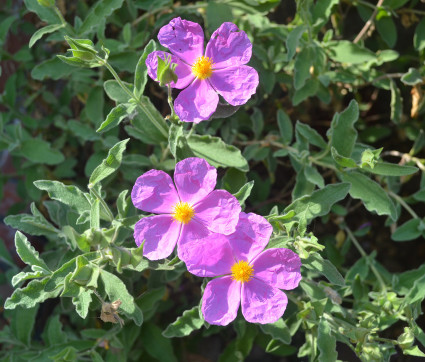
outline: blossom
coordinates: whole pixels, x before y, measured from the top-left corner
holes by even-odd
[[[138,177],[132,191],[131,196],[134,206],[146,212],[160,214],[143,218],[135,224],[134,237],[137,245],[140,246],[144,240],[143,253],[150,261],[165,258],[171,254],[177,243],[179,248],[189,241],[192,242],[206,238],[213,238],[220,239],[220,234],[232,234],[235,230],[238,221],[241,208],[237,199],[226,190],[214,190],[216,183],[217,171],[204,160],[199,158],[188,158],[177,163],[174,174],[174,183],[169,175],[163,171],[157,170],[151,170]],[[184,260],[179,251],[179,257]]]
[[[239,30],[235,24],[228,22],[223,23],[213,34],[204,51],[204,34],[199,24],[179,18],[171,19],[169,24],[162,27],[158,34],[159,43],[169,49],[172,54],[161,51],[155,51],[148,55],[146,62],[148,73],[152,79],[157,80],[157,70],[158,56],[165,60],[166,57],[171,57],[171,61],[177,65],[175,72],[178,77],[177,82],[171,82],[169,86],[182,90],[175,100],[174,107],[176,113],[182,121],[199,123],[210,118],[216,109],[219,100],[218,93],[230,104],[234,106],[239,106],[246,103],[255,92],[259,82],[258,74],[256,70],[246,65],[252,56],[252,45],[245,32]]]
[[[186,246],[185,250],[186,264],[190,272],[199,276],[221,276],[207,283],[204,293],[202,304],[202,312],[206,321],[211,324],[222,325],[227,325],[236,318],[240,303],[242,307],[242,314],[248,322],[264,324],[276,322],[283,314],[286,308],[288,300],[286,294],[279,289],[289,290],[297,287],[301,279],[300,268],[301,264],[299,256],[291,250],[284,248],[272,248],[263,250],[268,243],[273,227],[261,216],[251,213],[247,214],[242,212],[235,233],[222,238],[228,241],[213,245],[209,239]]]

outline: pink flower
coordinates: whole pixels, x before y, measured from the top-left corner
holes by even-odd
[[[143,218],[135,224],[134,237],[137,245],[140,246],[144,240],[143,254],[150,260],[156,260],[168,257],[172,252],[177,244],[182,248],[188,241],[192,243],[207,238],[213,238],[220,239],[222,234],[228,235],[234,232],[238,221],[241,208],[237,199],[226,190],[214,190],[216,183],[217,171],[204,160],[199,158],[188,158],[177,163],[174,174],[175,187],[171,178],[167,173],[159,170],[151,170],[140,176],[136,181],[131,194],[134,206],[146,212],[161,214]],[[185,261],[179,251],[178,256]]]
[[[149,76],[156,81],[157,74],[157,56],[165,60],[165,55],[171,56],[171,62],[177,64],[175,71],[179,80],[170,84],[172,88],[184,89],[175,100],[174,104],[175,112],[182,121],[198,123],[209,118],[216,110],[220,94],[228,103],[234,106],[244,105],[255,92],[259,82],[258,72],[251,67],[245,65],[250,60],[252,52],[252,45],[245,32],[239,30],[235,24],[228,22],[222,24],[213,34],[206,47],[204,56],[204,34],[199,24],[179,18],[171,19],[169,24],[162,27],[159,32],[158,37],[160,44],[169,49],[172,54],[156,51],[148,55],[146,62]]]
[[[235,233],[220,239],[219,243],[214,244],[209,240],[185,245],[184,253],[188,270],[192,273],[199,276],[224,276],[211,280],[206,286],[203,297],[202,310],[205,319],[208,323],[218,325],[227,325],[236,318],[240,303],[242,306],[242,312],[247,322],[264,324],[276,322],[283,314],[287,305],[287,296],[280,289],[289,290],[297,287],[301,279],[300,268],[301,264],[299,256],[291,250],[283,248],[268,249],[263,251],[269,240],[273,227],[262,217],[252,213],[246,214],[242,212]]]

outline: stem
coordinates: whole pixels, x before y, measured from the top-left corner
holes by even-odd
[[[400,203],[410,214],[413,218],[419,219],[419,217],[409,205],[398,195],[389,190],[388,189],[388,194]]]
[[[56,5],[55,7],[54,5],[53,9],[59,18],[61,23],[65,29],[66,28],[72,35],[75,33],[73,27],[68,23],[67,22],[64,18],[62,14]]]
[[[195,129],[196,125],[195,123],[192,123],[192,126],[187,136],[187,139],[190,138],[190,137],[193,133]]]
[[[99,200],[103,207],[109,218],[108,222],[109,220],[111,223],[114,219],[114,217],[110,209],[106,203],[100,196],[94,188],[89,189],[91,190],[98,200]]]
[[[105,59],[101,59],[99,56],[98,59],[111,73],[115,79],[124,91],[128,94],[130,98],[134,100],[136,103],[148,117],[156,128],[168,139],[168,131],[166,130],[159,124],[158,123],[149,110],[140,100],[136,98],[129,88],[123,83],[118,75],[113,68]]]
[[[361,246],[360,244],[349,228],[346,226],[344,226],[344,229],[360,253],[366,260],[373,273],[376,277],[380,284],[383,292],[386,294],[386,285],[380,273],[379,272],[372,263],[369,258],[369,257]]]
[[[365,24],[364,26],[354,40],[353,43],[356,43],[360,41],[366,33],[372,24],[378,12],[380,6],[381,7],[382,5],[384,0],[379,0],[371,16]]]
[[[171,122],[176,123],[178,118],[176,115],[173,104],[172,93],[170,92],[172,92],[170,84],[167,84],[168,98],[168,103],[170,107],[171,111],[170,120]]]

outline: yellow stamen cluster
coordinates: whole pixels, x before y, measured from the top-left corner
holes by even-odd
[[[212,59],[204,56],[202,56],[198,58],[192,66],[192,72],[194,76],[200,79],[204,79],[208,78],[212,75],[213,69],[213,64]]]
[[[250,266],[248,262],[244,261],[239,261],[233,265],[231,269],[232,277],[233,280],[239,281],[242,283],[247,282],[252,279],[253,273],[254,271],[252,266]]]
[[[193,217],[195,213],[194,209],[193,208],[189,203],[185,202],[179,202],[174,205],[173,210],[173,214],[172,212],[173,219],[182,223],[187,224]]]

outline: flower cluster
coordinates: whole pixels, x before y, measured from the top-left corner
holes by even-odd
[[[199,24],[178,18],[172,20],[159,30],[158,39],[161,45],[169,49],[172,54],[161,51],[155,51],[148,55],[146,62],[148,73],[152,79],[157,80],[158,57],[164,60],[168,59],[176,65],[175,71],[178,81],[169,83],[172,88],[183,89],[174,101],[174,108],[176,113],[182,121],[198,123],[209,119],[216,109],[219,101],[219,93],[230,105],[239,106],[246,103],[255,92],[259,82],[258,74],[255,69],[246,65],[252,56],[252,45],[245,32],[239,30],[235,24],[228,22],[223,23],[213,34],[204,51],[204,36],[203,31]]]
[[[287,304],[287,297],[280,289],[288,290],[296,288],[301,278],[300,270],[301,262],[297,254],[286,248],[265,249],[273,230],[271,225],[261,216],[251,213],[247,214],[242,212],[238,200],[226,190],[214,190],[217,176],[216,169],[200,158],[188,158],[177,163],[174,175],[174,183],[169,175],[162,171],[156,170],[149,171],[139,177],[134,185],[131,196],[134,205],[141,210],[158,215],[144,217],[135,225],[134,236],[137,246],[143,245],[143,254],[150,260],[162,259],[170,255],[176,246],[178,257],[186,263],[188,271],[195,275],[203,277],[218,277],[207,284],[203,295],[202,310],[205,319],[209,324],[226,325],[235,319],[241,303],[242,313],[246,320],[253,323],[273,323],[283,315]]]

